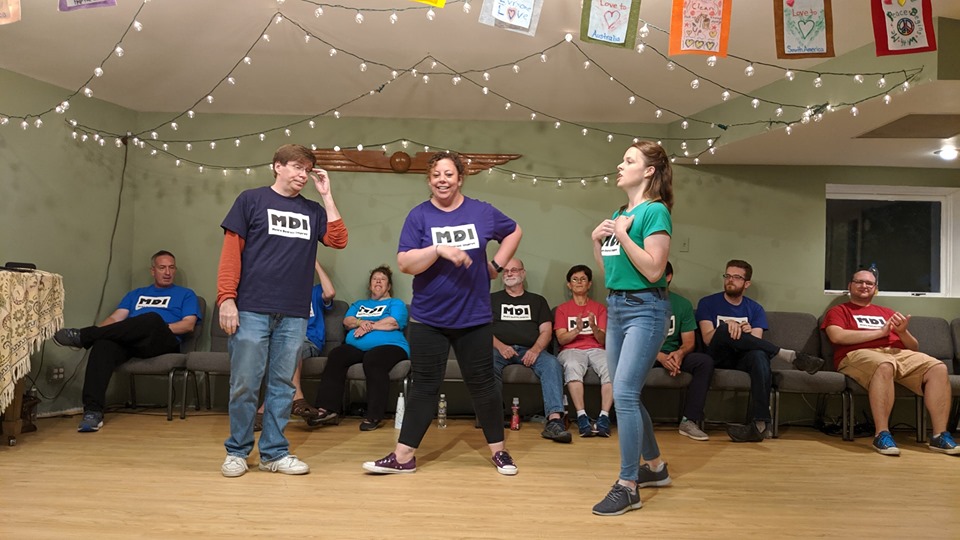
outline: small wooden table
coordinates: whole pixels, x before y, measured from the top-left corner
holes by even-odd
[[[16,436],[21,433],[22,423],[20,418],[26,377],[31,371],[30,354],[38,349],[44,340],[52,337],[55,332],[63,326],[63,304],[64,296],[62,275],[36,270],[22,272],[18,271],[0,270],[0,412],[4,412],[3,421],[3,433],[8,445],[16,445]]]

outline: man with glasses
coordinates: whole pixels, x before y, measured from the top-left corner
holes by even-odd
[[[823,364],[823,360],[806,354],[782,348],[762,339],[763,331],[768,328],[765,311],[760,304],[744,295],[745,290],[751,285],[752,266],[744,260],[730,260],[723,275],[724,291],[704,297],[699,301],[696,312],[696,319],[709,354],[714,360],[715,368],[732,369],[747,372],[751,379],[750,398],[746,424],[731,424],[726,431],[733,442],[759,442],[763,440],[771,422],[769,403],[772,379],[770,362],[775,356],[792,363],[797,368],[811,374],[816,373]]]
[[[498,381],[502,381],[502,369],[509,364],[521,364],[532,369],[540,381],[547,421],[541,437],[564,443],[572,442],[572,436],[565,428],[562,419],[563,370],[556,357],[546,351],[553,337],[553,327],[550,308],[545,298],[524,290],[525,269],[521,260],[513,258],[504,265],[502,272],[503,290],[490,294],[493,314],[493,344],[494,370]]]
[[[340,250],[347,245],[347,231],[332,196],[330,180],[325,170],[316,168],[316,158],[309,148],[288,143],[275,152],[271,167],[275,179],[272,185],[246,190],[239,195],[221,225],[224,237],[218,272],[219,325],[230,337],[230,437],[225,441],[226,457],[220,469],[224,477],[239,477],[247,472],[247,457],[254,447],[254,424],[260,386],[265,381],[264,412],[261,435],[259,439],[260,470],[296,475],[309,473],[309,466],[290,453],[284,430],[290,416],[295,390],[293,379],[311,308],[311,293],[318,242]],[[306,198],[300,193],[309,181],[313,183],[324,205]]]
[[[960,449],[946,428],[951,400],[951,391],[946,363],[918,351],[918,341],[908,330],[910,316],[871,303],[877,292],[877,276],[869,270],[857,270],[849,283],[849,301],[828,310],[821,325],[834,348],[834,361],[838,371],[853,379],[867,390],[876,430],[873,446],[879,454],[899,456],[900,452],[889,430],[889,419],[894,403],[894,383],[899,384],[922,396],[929,412],[934,434],[929,443],[930,450],[952,455],[960,454]]]
[[[558,359],[564,370],[564,378],[576,412],[579,435],[583,437],[601,436],[609,438],[611,425],[609,412],[613,404],[613,386],[607,367],[606,352],[604,348],[607,315],[605,306],[589,297],[592,281],[592,271],[587,265],[575,265],[569,269],[566,276],[568,289],[572,292],[572,299],[558,306],[554,317],[556,338],[560,346]],[[588,367],[592,368],[601,381],[601,410],[595,422],[587,414],[585,408],[583,379]]]

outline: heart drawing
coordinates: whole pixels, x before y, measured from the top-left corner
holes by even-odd
[[[802,20],[797,23],[798,29],[803,39],[807,39],[816,27],[815,23],[811,20]]]
[[[605,24],[607,25],[608,29],[614,29],[619,23],[622,14],[618,11],[608,11],[603,14]]]
[[[509,19],[511,20],[516,16],[517,12],[516,8],[507,8],[507,14]]]

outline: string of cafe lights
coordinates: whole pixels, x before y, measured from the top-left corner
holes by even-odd
[[[115,55],[118,58],[123,56],[122,41],[132,29],[139,31],[143,27],[137,18],[144,6],[150,0],[144,0],[133,19],[126,29],[114,48],[94,71],[94,76],[88,79],[83,86],[58,105],[42,113],[29,114],[22,117],[21,127],[26,130],[29,126],[28,119],[36,115],[35,127],[40,127],[42,123],[41,116],[52,111],[61,113],[69,108],[69,99],[82,92],[88,97],[92,97],[91,80],[103,75],[103,65]],[[252,136],[258,137],[261,141],[265,140],[265,133],[283,130],[288,137],[291,127],[305,123],[313,127],[316,118],[330,114],[337,118],[341,117],[339,109],[364,97],[379,93],[390,81],[341,105],[310,117],[262,131],[256,134],[251,133],[238,136],[233,135],[209,140],[209,144],[215,146],[217,142],[233,139],[237,142],[240,138]],[[192,107],[175,116],[174,120],[186,115],[192,119],[195,115],[193,108],[205,101],[212,103],[213,91],[225,82],[232,85],[236,83],[232,74],[240,66],[251,62],[250,53],[261,42],[269,42],[269,35],[265,30],[271,25],[269,21],[260,36],[252,43],[245,56],[233,66],[228,75],[224,76],[206,96],[197,100]],[[511,63],[506,63],[481,69],[463,71],[459,73],[452,69],[444,75],[451,75],[455,85],[464,78],[464,74],[483,72],[484,80],[489,80],[489,71],[512,65],[514,73],[519,73],[519,63],[539,55],[542,62],[546,60],[546,52],[564,42],[559,42],[538,53],[529,54]],[[851,106],[851,113],[857,115],[856,105],[881,94],[876,94],[867,98],[853,102],[833,105],[827,103],[805,106],[790,105],[794,107],[803,107],[804,111],[799,119],[800,123],[807,123],[810,119],[819,120],[824,112],[829,112],[843,106]],[[414,6],[398,9],[353,8],[334,4],[323,4],[306,0],[300,0],[318,6],[315,15],[319,18],[323,13],[323,7],[340,9],[357,10],[361,16],[356,18],[358,23],[363,23],[362,12],[391,12],[390,21],[395,24],[398,18],[393,16],[397,11],[424,10],[428,6]],[[611,132],[600,129],[593,129],[583,124],[564,121],[527,106],[520,105],[528,110],[533,120],[539,117],[546,117],[554,120],[555,124],[562,122],[574,125],[580,128],[585,136],[592,131],[606,134],[608,141],[612,141],[613,135],[630,136],[629,134]],[[711,126],[725,130],[734,127],[745,126],[763,123],[769,127],[779,124],[785,125],[789,134],[794,121],[776,120],[772,119],[727,124],[710,122]],[[271,22],[278,24],[286,19],[305,32],[305,38],[308,42],[312,37],[331,47],[331,56],[336,54],[337,49],[308,30],[300,23],[285,18],[282,13],[278,12],[271,16]],[[678,157],[692,157],[695,163],[699,163],[699,157],[706,151],[714,152],[716,140],[707,138],[708,146],[698,153],[691,155],[687,148],[686,140],[681,142],[683,156],[674,153],[670,155],[674,160]],[[705,124],[709,122],[693,117],[688,117],[657,105],[640,95],[639,99],[646,101],[657,108],[656,116],[659,118],[664,110],[684,119],[680,127],[686,128],[688,119]],[[573,43],[577,50],[586,58],[584,66],[596,65],[615,82],[629,90],[629,88],[592,59],[579,45]],[[851,76],[850,73],[820,72],[799,69],[795,70],[786,69],[787,78],[792,80],[791,73],[816,73],[819,80],[822,75],[837,76]],[[749,63],[744,73],[748,76],[753,75],[753,64],[784,69],[780,66],[754,61],[733,55],[729,56]],[[369,60],[349,51],[343,51],[361,62],[361,69],[369,64],[390,68],[385,64]],[[901,87],[905,90],[909,87],[909,83],[923,68],[912,70],[910,74],[903,70],[904,80]],[[401,74],[412,74],[415,78],[417,74],[416,67],[398,70],[391,69],[394,80]],[[665,55],[655,48],[642,41],[636,48],[639,53],[649,47],[666,60]],[[679,65],[698,79],[702,78],[714,84],[722,86],[682,65],[670,62],[670,65]],[[882,87],[886,77],[898,72],[889,72],[865,75],[881,75],[877,85]],[[506,100],[505,107],[509,108],[516,101],[494,91],[493,94]],[[642,38],[649,34],[650,25],[645,21],[639,33]],[[0,115],[0,124],[6,124],[10,118],[19,118],[15,116]],[[739,95],[750,97],[750,95],[725,86],[725,91],[732,90]],[[454,2],[448,4],[462,3],[465,12],[469,12],[469,2]],[[632,91],[628,103],[633,104],[638,93]],[[862,82],[864,74],[853,74],[854,80]],[[890,103],[890,93],[883,93],[885,102]],[[184,142],[188,145],[198,141],[176,141],[172,139],[166,142]],[[436,73],[426,72],[422,80],[427,83],[429,75]],[[708,61],[708,65],[715,65],[716,59],[711,57]],[[568,35],[564,41],[572,44],[572,36]],[[171,121],[168,125],[176,131],[176,123]],[[758,98],[753,98],[754,108],[758,107]],[[654,26],[653,28],[666,34],[667,32]],[[152,132],[156,130],[151,130],[151,138],[158,139]],[[481,87],[476,81],[468,79],[472,83]],[[278,0],[278,4],[282,5],[285,0]],[[137,135],[143,137],[146,131]],[[434,20],[429,16],[428,10],[428,20]],[[436,59],[428,58],[435,63]],[[769,103],[774,101],[763,100]],[[690,139],[693,141],[702,139]]]

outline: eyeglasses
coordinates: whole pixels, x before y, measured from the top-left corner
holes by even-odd
[[[738,274],[729,274],[725,273],[721,275],[724,280],[746,281],[746,277]]]
[[[575,277],[570,279],[570,281],[574,283],[588,283],[589,279],[585,277],[581,278],[577,278]]]
[[[876,286],[876,282],[872,281],[862,280],[854,279],[856,280],[851,280],[851,284],[852,283],[859,286],[860,285],[865,286],[868,288],[872,288]]]
[[[520,273],[524,270],[523,268],[513,267],[511,268],[505,268],[503,271],[504,274]]]
[[[289,162],[285,165],[292,168],[298,172],[301,173],[305,172],[308,173],[312,171],[312,167],[306,167],[298,162]]]

